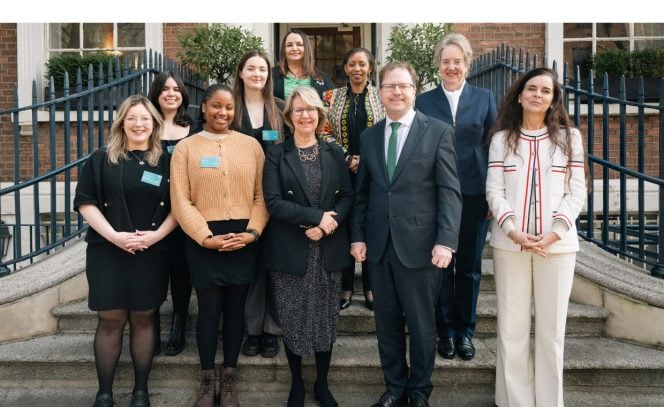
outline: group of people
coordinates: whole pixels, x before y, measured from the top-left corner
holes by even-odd
[[[239,62],[232,89],[220,83],[209,86],[202,98],[197,124],[187,114],[189,99],[181,79],[169,70],[156,75],[148,96],[130,96],[120,105],[106,145],[93,153],[81,169],[74,205],[90,225],[86,261],[90,308],[99,314],[94,349],[99,387],[94,407],[113,406],[113,381],[127,320],[135,379],[131,407],[149,406],[148,379],[153,356],[161,352],[159,310],[171,286],[173,316],[164,354],[175,355],[183,351],[192,286],[197,298],[196,342],[202,371],[195,407],[239,406],[237,366],[239,355],[273,357],[280,351],[281,335],[292,379],[286,406],[304,406],[305,393],[301,359],[314,354],[316,371],[313,395],[322,407],[338,406],[327,381],[340,311],[350,306],[356,263],[361,264],[364,305],[374,311],[379,354],[386,388],[373,407],[428,406],[436,351],[444,358],[472,359],[482,253],[490,219],[498,308],[496,402],[498,406],[562,406],[562,369],[565,323],[578,242],[574,225],[586,197],[584,156],[580,133],[570,124],[555,71],[538,67],[518,78],[497,110],[492,93],[465,81],[472,59],[472,48],[464,35],[448,34],[435,52],[442,84],[416,97],[416,71],[406,62],[390,62],[380,70],[377,87],[372,84],[376,66],[372,53],[363,48],[351,48],[342,61],[348,85],[335,89],[328,75],[317,69],[307,34],[292,29],[282,41],[279,66],[272,68],[268,57],[258,51],[249,51]],[[535,304],[535,356],[530,353],[531,296]],[[223,359],[217,378],[215,366],[221,316]]]

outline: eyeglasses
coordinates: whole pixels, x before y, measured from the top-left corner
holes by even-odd
[[[140,122],[141,124],[144,123],[152,123],[154,119],[150,118],[141,118],[129,117],[124,119],[125,122],[130,125],[134,125]]]
[[[318,109],[315,107],[308,107],[304,108],[294,108],[291,113],[295,116],[302,116],[305,111],[306,111],[309,116],[313,115],[313,114],[318,112]]]
[[[390,91],[388,92],[393,92],[398,88],[403,92],[415,87],[412,83],[393,83],[391,84],[381,84],[380,88],[383,90]]]

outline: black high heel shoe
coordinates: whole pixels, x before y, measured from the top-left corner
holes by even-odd
[[[314,386],[314,392],[315,400],[319,402],[322,407],[339,407],[337,402],[330,391],[328,386],[326,384],[322,385],[315,383]]]
[[[368,291],[365,291],[364,294],[364,304],[366,308],[373,311],[374,309],[374,304],[373,299],[370,300],[367,295]]]
[[[339,305],[340,303],[340,310],[344,310],[348,308],[351,304],[351,299],[347,299],[342,297],[340,300]]]

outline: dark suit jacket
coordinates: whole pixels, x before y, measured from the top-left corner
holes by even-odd
[[[398,160],[392,182],[388,180],[386,167],[384,135],[386,120],[381,121],[361,134],[361,159],[356,181],[355,200],[352,218],[352,242],[365,242],[367,246],[367,261],[378,263],[384,252],[390,234],[397,255],[402,264],[409,268],[420,268],[431,266],[433,245],[442,244],[456,251],[462,203],[456,167],[452,126],[416,111],[413,123]]]
[[[319,76],[318,80],[311,76],[310,81],[310,86],[316,90],[321,98],[326,90],[335,88],[334,84],[328,74],[316,68],[316,72]],[[278,66],[272,67],[273,89],[273,93],[275,97],[286,100],[284,90],[284,78]]]
[[[460,96],[456,117],[456,123],[453,123],[451,108],[441,86],[435,88],[418,96],[416,100],[416,108],[425,114],[454,126],[459,175],[462,193],[469,195],[484,194],[488,164],[488,139],[490,130],[494,123],[497,115],[494,97],[491,90],[477,87],[466,83]]]
[[[263,188],[266,205],[271,217],[269,232],[265,238],[264,267],[273,271],[304,275],[309,251],[309,240],[304,233],[307,228],[318,225],[325,211],[333,210],[337,212],[338,229],[332,234],[322,238],[322,252],[325,268],[328,272],[337,271],[352,265],[349,248],[347,219],[352,206],[352,190],[350,177],[343,151],[339,146],[321,141],[320,157],[322,174],[320,203],[318,207],[313,207],[307,192],[308,188],[302,166],[292,138],[280,144],[274,144],[267,152],[263,174]]]

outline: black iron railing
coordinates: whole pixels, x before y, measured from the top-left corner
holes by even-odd
[[[67,75],[63,89],[56,89],[51,80],[43,102],[38,100],[36,81],[32,84],[32,102],[31,106],[19,107],[17,88],[14,92],[14,108],[0,111],[0,144],[12,147],[0,152],[0,182],[0,213],[3,223],[2,246],[7,248],[7,253],[0,261],[0,276],[31,263],[41,255],[49,253],[82,233],[87,227],[80,216],[71,210],[76,176],[82,164],[93,151],[104,144],[114,117],[116,107],[129,95],[140,93],[146,95],[155,75],[165,68],[177,72],[183,79],[190,97],[190,113],[195,114],[204,89],[202,84],[192,73],[152,52],[146,52],[137,59],[117,58],[107,66],[88,67],[88,87],[83,87],[82,72],[78,70],[74,86],[70,87]],[[95,84],[93,73],[96,69],[99,79]]]
[[[565,93],[565,102],[576,126],[580,128],[587,139],[586,147],[589,179],[595,192],[589,193],[586,212],[578,219],[580,236],[610,252],[630,260],[651,271],[653,275],[664,278],[664,219],[661,215],[664,204],[664,78],[659,78],[659,92],[646,96],[653,89],[644,87],[644,78],[637,79],[635,92],[630,90],[624,77],[615,84],[606,75],[598,80],[583,80],[578,65],[572,73],[565,64],[561,77]],[[538,66],[547,65],[545,60],[539,65],[537,56],[503,45],[475,59],[468,82],[493,90],[498,106],[510,86],[521,73]],[[586,77],[595,78],[591,70]]]

